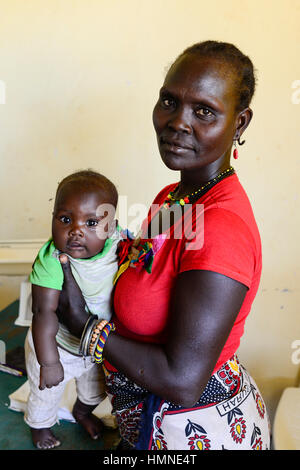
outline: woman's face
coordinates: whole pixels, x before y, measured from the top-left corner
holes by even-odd
[[[225,160],[229,162],[233,139],[236,133],[238,117],[236,110],[237,99],[234,88],[234,76],[227,65],[223,65],[218,61],[207,58],[198,58],[192,55],[184,56],[172,66],[168,73],[160,93],[159,99],[153,111],[153,121],[156,132],[159,149],[163,161],[167,167],[173,170],[198,170],[220,159],[220,167]]]

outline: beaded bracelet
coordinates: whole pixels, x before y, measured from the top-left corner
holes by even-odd
[[[99,364],[102,363],[103,359],[102,355],[105,344],[107,339],[110,332],[115,330],[116,329],[114,323],[110,322],[105,325],[100,334],[94,352],[94,361]]]
[[[94,324],[94,327],[91,334],[89,344],[89,355],[93,357],[99,338],[103,329],[106,325],[109,322],[105,320],[98,321]]]

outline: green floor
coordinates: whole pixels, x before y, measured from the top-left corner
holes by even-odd
[[[32,443],[29,429],[23,419],[23,413],[13,411],[8,408],[9,402],[8,396],[18,388],[26,381],[26,377],[17,377],[0,371],[0,450],[34,450],[35,448]],[[67,450],[95,450],[114,449],[118,442],[118,432],[110,429],[105,429],[102,440],[93,441],[87,434],[78,424],[65,421],[61,421],[53,429],[54,433],[61,440],[62,445],[52,451]],[[23,346],[25,338],[28,328],[15,326],[14,323],[18,315],[19,302],[16,301],[0,312],[0,339],[5,342],[7,352],[18,346]]]

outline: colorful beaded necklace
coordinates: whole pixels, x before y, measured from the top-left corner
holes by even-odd
[[[163,207],[167,209],[171,206],[172,202],[179,205],[183,206],[188,203],[192,204],[196,201],[202,196],[210,189],[219,182],[225,178],[235,173],[234,167],[229,167],[214,178],[209,181],[199,189],[189,195],[185,196],[184,198],[176,199],[174,196],[178,188],[180,183],[179,182],[175,189],[168,194],[166,199],[163,204]]]

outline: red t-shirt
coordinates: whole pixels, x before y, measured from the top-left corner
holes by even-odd
[[[176,278],[179,273],[190,270],[209,270],[225,275],[247,286],[248,290],[242,306],[228,338],[215,367],[214,372],[235,353],[239,346],[244,329],[244,324],[258,289],[262,268],[261,245],[259,233],[250,203],[246,194],[238,179],[237,174],[232,174],[213,187],[193,205],[194,217],[184,217],[190,222],[190,230],[185,230],[186,236],[174,238],[174,226],[170,233],[170,237],[161,242],[154,242],[155,255],[151,275],[143,268],[128,268],[120,277],[116,285],[114,295],[114,315],[113,320],[120,335],[143,342],[163,344],[167,341],[170,303]],[[153,204],[163,204],[169,192],[176,188],[177,182],[164,188],[156,197]],[[193,241],[189,241],[191,230],[197,234]],[[200,204],[203,209],[195,213],[195,207]],[[193,243],[197,243],[195,249],[191,249]]]

